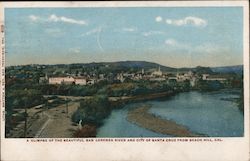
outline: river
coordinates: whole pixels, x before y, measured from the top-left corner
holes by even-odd
[[[218,137],[238,137],[243,136],[244,130],[244,120],[243,113],[237,108],[237,103],[232,100],[239,97],[239,90],[220,90],[222,91],[211,92],[207,92],[203,93],[195,91],[181,93],[163,100],[159,100],[147,101],[143,103],[132,103],[127,105],[121,109],[113,110],[110,116],[104,121],[104,125],[98,129],[97,137],[172,137],[169,135],[165,135],[157,133],[136,125],[130,122],[126,119],[127,117],[128,110],[142,106],[142,104],[150,104],[151,106],[149,112],[161,118],[174,121],[175,122],[186,127],[190,130],[195,133],[204,134],[207,136]]]

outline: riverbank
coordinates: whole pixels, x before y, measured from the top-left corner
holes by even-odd
[[[109,117],[112,110],[125,108],[126,105],[133,103],[155,100],[163,100],[167,99],[166,101],[170,100],[169,98],[177,94],[187,93],[188,92],[174,91],[171,90],[169,91],[157,93],[132,96],[110,97],[106,98],[106,103],[99,103],[98,108],[96,103],[98,102],[97,96],[93,96],[86,100],[85,105],[81,107],[87,107],[90,109],[97,111],[101,111],[103,112],[108,110],[110,112],[106,112],[107,115],[97,118],[97,114],[93,113],[90,120],[90,123],[95,125],[98,129],[102,127],[106,119]],[[129,115],[126,119],[134,124],[138,125],[143,128],[159,134],[163,134],[175,136],[185,137],[200,136],[205,136],[195,133],[194,133],[184,126],[179,124],[174,121],[162,119],[154,115],[155,114],[148,113],[149,108],[138,109],[133,112],[129,111]],[[87,124],[89,120],[85,117],[80,116],[85,114],[80,111],[76,112],[74,119],[73,117],[73,122],[78,123],[81,118],[85,118],[84,123],[82,124]],[[109,103],[105,111],[103,107],[107,103]],[[90,135],[94,138],[95,136]],[[90,114],[87,115],[90,117]],[[194,101],[196,100],[198,99],[194,99]],[[189,100],[185,100],[188,102]],[[98,96],[101,98],[103,97]],[[182,107],[183,105],[179,106]],[[198,130],[193,130],[196,131]]]
[[[149,113],[148,111],[150,108],[150,106],[148,105],[144,105],[142,106],[137,108],[129,111],[127,115],[127,120],[130,122],[135,124],[139,126],[150,130],[158,133],[175,136],[178,137],[192,137],[203,136],[192,132],[185,127],[174,122],[175,121],[167,120],[163,119],[155,116],[155,115]]]
[[[175,95],[175,94],[179,92],[170,91],[166,91],[168,92],[162,92],[150,94],[142,95],[132,96],[120,97],[116,98],[116,97],[109,98],[110,104],[111,102],[112,107],[117,108],[117,107],[119,108],[124,107],[122,106],[128,103],[137,102],[152,100],[157,99],[164,98]]]

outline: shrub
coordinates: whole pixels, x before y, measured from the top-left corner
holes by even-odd
[[[94,125],[87,124],[85,125],[80,129],[76,130],[76,132],[72,135],[75,137],[85,137],[83,138],[90,137],[96,137],[97,132],[96,130],[96,126]]]
[[[78,123],[81,119],[83,123],[84,124],[93,124],[97,126],[101,125],[103,120],[104,119],[109,115],[111,110],[109,100],[108,102],[108,97],[105,95],[95,95],[97,96],[93,96],[93,98],[87,99],[83,101],[80,103],[80,107],[77,110],[72,116],[72,121]]]

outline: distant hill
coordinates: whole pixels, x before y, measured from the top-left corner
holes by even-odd
[[[213,67],[211,68],[213,72],[220,73],[232,73],[239,74],[243,74],[243,65],[238,65],[236,66],[231,66],[217,67]]]
[[[140,69],[141,71],[142,67],[144,70],[157,69],[160,67],[161,69],[161,71],[168,72],[174,72],[178,70],[176,68],[168,67],[155,63],[143,61],[119,61],[117,62],[97,62],[99,63],[94,62],[90,63],[86,63],[82,64],[83,63],[73,64],[69,64],[68,66],[77,68],[78,67],[101,67],[106,66],[114,70],[123,69],[130,69],[128,68]]]
[[[192,71],[198,73],[209,73],[209,74],[213,73],[213,72],[210,67],[206,67],[198,66],[194,68],[175,68],[162,65],[158,64],[158,63],[143,61],[120,61],[116,62],[100,62],[96,63],[96,62],[84,64],[70,64],[70,66],[74,66],[74,67],[78,66],[91,67],[98,67],[107,66],[112,69],[114,70],[125,69],[131,69],[129,68],[137,69],[141,70],[142,68],[147,71],[149,70],[161,68],[161,71],[166,72],[185,72]]]
[[[143,61],[119,61],[121,62],[116,62],[108,63],[106,64],[114,67],[132,68],[145,68],[143,69],[148,70],[154,68],[158,69],[160,67],[162,71],[174,71],[178,70],[176,68],[168,67],[155,63]]]
[[[202,73],[212,74],[213,72],[210,67],[204,67],[198,66],[195,68],[193,68],[193,72],[194,71],[197,73],[204,74]]]
[[[115,62],[100,62],[84,63],[64,64],[44,65],[42,66],[46,66],[49,68],[45,69],[49,71],[52,70],[52,72],[55,68],[59,68],[63,70],[68,69],[75,71],[78,70],[82,70],[82,69],[87,67],[88,71],[98,70],[101,72],[110,72],[131,71],[137,71],[143,69],[146,71],[151,71],[159,68],[160,67],[162,72],[185,72],[192,71],[201,74],[206,73],[210,74],[215,73],[224,73],[222,74],[231,73],[242,74],[243,70],[243,65],[232,66],[214,67],[205,67],[199,66],[192,68],[175,68],[161,65],[157,63],[144,61],[119,61]],[[41,66],[37,64],[35,65],[25,65],[21,67],[30,68],[37,66]],[[20,68],[21,66],[18,66],[14,68]]]

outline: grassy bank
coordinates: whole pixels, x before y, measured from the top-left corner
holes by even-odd
[[[140,102],[144,101],[157,99],[166,97],[174,95],[177,92],[172,91],[168,91],[166,92],[162,92],[150,94],[143,95],[131,96],[125,97],[121,97],[115,100],[110,101],[111,106],[114,108],[124,107],[122,106],[128,103],[136,102]]]

